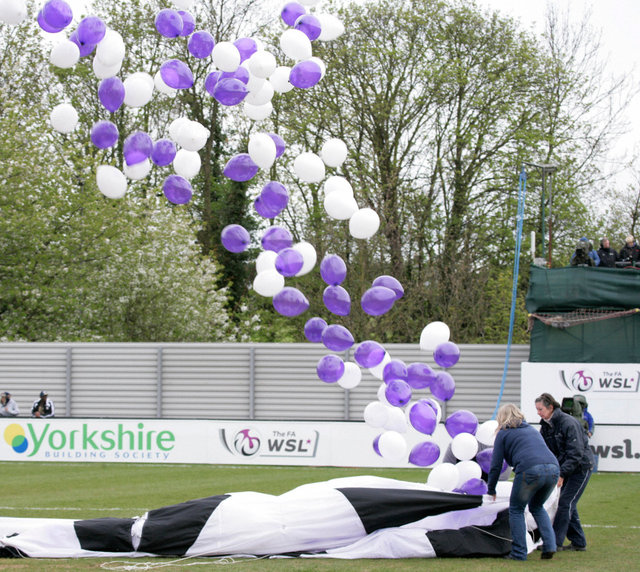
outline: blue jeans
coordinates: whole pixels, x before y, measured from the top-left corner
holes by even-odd
[[[588,469],[585,471],[579,471],[565,478],[561,490],[559,498],[557,511],[553,525],[557,545],[560,546],[563,544],[565,537],[575,546],[580,547],[586,547],[586,539],[582,528],[577,510],[577,503],[585,489],[590,478],[592,471]]]
[[[556,552],[556,539],[549,516],[543,505],[552,492],[557,483],[559,475],[559,467],[555,464],[539,464],[529,468],[525,471],[516,473],[513,483],[510,499],[509,517],[512,539],[511,556],[516,559],[527,560],[526,527],[524,511],[527,506],[535,520],[543,541],[543,552]]]

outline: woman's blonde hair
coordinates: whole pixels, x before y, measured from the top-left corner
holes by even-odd
[[[521,410],[514,404],[509,403],[501,406],[498,411],[496,419],[498,423],[498,430],[502,429],[519,427],[525,419],[525,417]]]

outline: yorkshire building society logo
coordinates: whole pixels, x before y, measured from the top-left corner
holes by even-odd
[[[245,428],[237,431],[221,428],[220,433],[220,439],[226,450],[237,456],[246,457],[315,457],[318,444],[318,432],[314,430],[296,429],[275,429],[268,431],[266,436],[262,436],[255,428]]]
[[[561,371],[562,380],[568,389],[580,392],[586,392],[592,389],[594,382],[594,378],[592,374],[589,370],[584,369],[576,371],[568,382],[565,376],[564,370]]]
[[[19,424],[10,424],[5,428],[4,437],[5,442],[17,453],[24,453],[27,449],[29,445],[29,441],[26,437],[24,429]]]

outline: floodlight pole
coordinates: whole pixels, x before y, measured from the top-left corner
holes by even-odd
[[[547,175],[553,175],[558,169],[557,165],[548,164],[524,163],[525,165],[533,167],[539,170],[542,176],[541,212],[541,256],[544,257],[545,223],[545,203],[546,185]],[[548,256],[548,267],[550,268],[552,264],[552,219],[551,215],[552,201],[552,192],[553,188],[552,183],[553,179],[551,179],[549,193],[549,223]]]

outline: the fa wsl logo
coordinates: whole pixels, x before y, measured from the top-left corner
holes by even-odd
[[[568,381],[564,370],[561,370],[562,381],[568,389],[580,392],[587,392],[593,388],[594,382],[593,374],[588,370],[585,369],[576,371]]]
[[[227,436],[225,429],[221,429],[220,432],[222,442],[229,452],[246,457],[254,456],[260,450],[261,440],[260,436],[255,429],[243,429],[234,434],[232,441]]]

